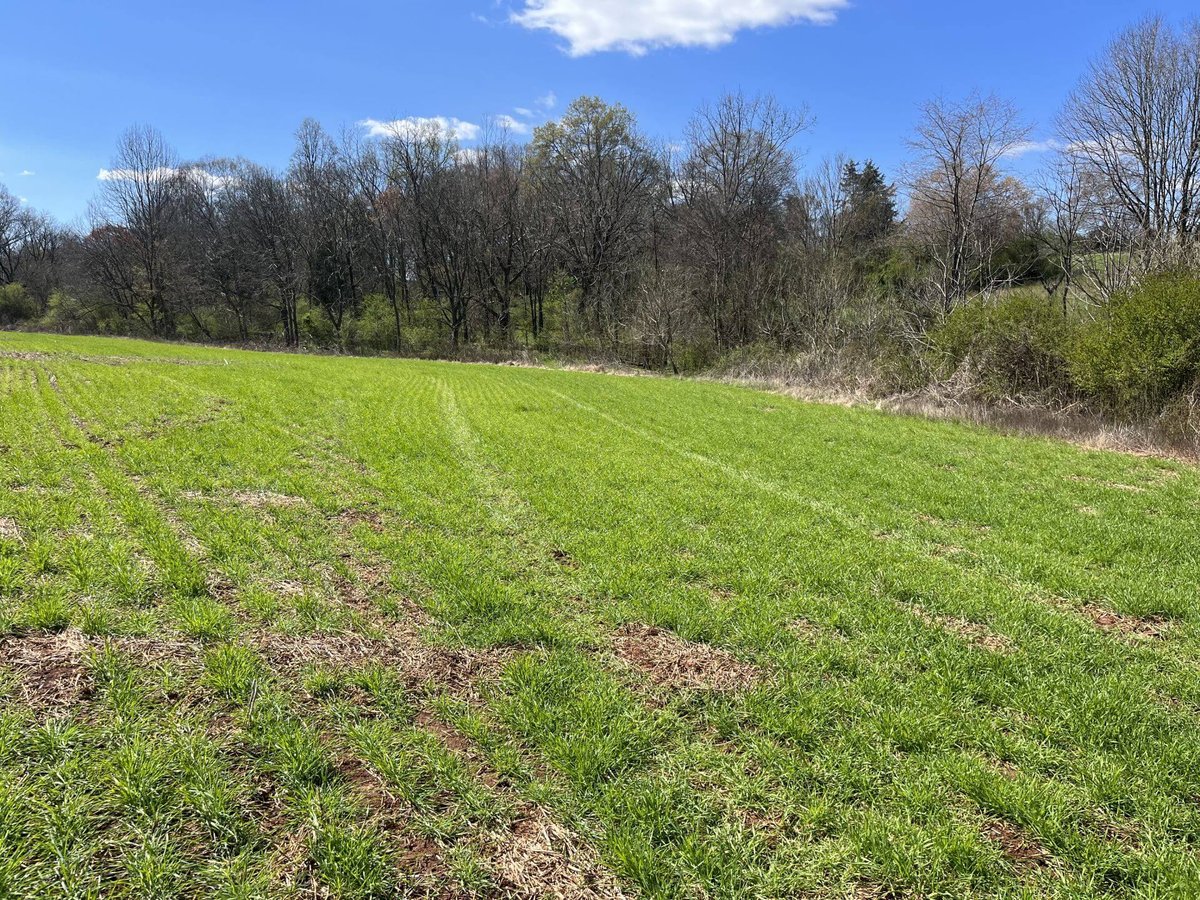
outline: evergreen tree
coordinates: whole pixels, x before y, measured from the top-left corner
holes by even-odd
[[[876,248],[891,235],[897,224],[894,186],[888,185],[878,167],[869,160],[860,168],[853,160],[847,163],[844,170],[841,187],[847,199],[845,234],[852,246],[863,252]]]

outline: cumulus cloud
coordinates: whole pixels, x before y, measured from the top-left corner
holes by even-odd
[[[452,117],[436,116],[434,117],[409,117],[388,121],[369,119],[363,120],[359,124],[366,129],[369,135],[378,137],[387,136],[396,136],[408,139],[433,131],[443,136],[452,137],[460,141],[472,141],[478,138],[482,130],[480,125]]]
[[[828,24],[834,21],[838,11],[849,5],[849,0],[690,0],[524,0],[524,7],[511,15],[511,20],[522,27],[549,31],[566,40],[566,51],[573,56],[582,56],[596,52],[616,50],[639,56],[652,49],[666,47],[715,47],[731,42],[738,32],[747,29],[783,26],[797,23]]]
[[[492,117],[492,121],[497,128],[515,134],[527,134],[530,130],[530,124],[515,117],[507,114],[499,114]]]

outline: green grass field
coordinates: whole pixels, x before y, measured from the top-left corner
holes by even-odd
[[[804,404],[751,390],[685,381],[492,366],[259,354],[114,340],[0,334],[0,895],[25,897],[526,896],[607,897],[1179,897],[1200,895],[1200,473],[1190,467],[868,411]]]

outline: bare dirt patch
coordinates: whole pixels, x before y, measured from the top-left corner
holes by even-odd
[[[20,540],[22,532],[20,527],[14,518],[6,517],[0,517],[0,539],[16,540]]]
[[[625,897],[614,876],[600,864],[594,851],[571,831],[555,822],[543,808],[530,804],[522,808],[507,830],[489,836],[485,850],[488,863],[505,896],[531,898],[591,898],[606,900]]]
[[[64,709],[88,698],[93,691],[94,682],[87,664],[87,655],[99,646],[99,642],[84,635],[76,629],[68,629],[61,632],[49,634],[11,635],[0,639],[0,663],[9,668],[17,675],[21,698],[27,705],[39,712]]]
[[[998,845],[1002,853],[1018,870],[1028,870],[1040,868],[1049,864],[1053,860],[1050,852],[1031,835],[1011,823],[1000,820],[992,820],[985,824],[982,830],[984,837]]]
[[[619,658],[646,674],[656,685],[676,690],[697,689],[730,692],[746,690],[762,678],[762,671],[756,666],[738,659],[727,651],[708,644],[689,642],[664,629],[633,623],[621,626],[613,637],[614,651]]]
[[[1107,488],[1130,493],[1145,493],[1147,489],[1143,486],[1107,480],[1093,478],[1080,475],[1067,475],[1067,480],[1074,482]]]
[[[371,510],[345,509],[335,517],[338,523],[343,529],[348,530],[358,525],[365,525],[377,533],[384,531],[384,522],[379,512]]]
[[[559,548],[554,548],[550,551],[553,559],[561,566],[565,568],[578,568],[578,563],[569,552]]]

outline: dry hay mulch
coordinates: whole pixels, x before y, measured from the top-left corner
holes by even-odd
[[[21,540],[21,529],[15,519],[7,517],[0,517],[0,539]]]
[[[1048,865],[1054,860],[1049,851],[1035,838],[1014,824],[1000,820],[992,820],[985,823],[982,832],[984,837],[999,846],[1002,853],[1018,870],[1028,870],[1040,868]]]
[[[235,491],[215,493],[208,493],[200,491],[184,491],[181,495],[186,499],[194,501],[206,501],[229,502],[254,509],[260,509],[276,507],[295,507],[304,506],[309,503],[305,498],[268,491]]]
[[[1124,615],[1090,604],[1086,604],[1079,608],[1097,627],[1106,632],[1114,632],[1142,639],[1159,639],[1164,637],[1169,629],[1169,623],[1165,618],[1158,616],[1139,617]]]
[[[100,641],[86,636],[77,629],[70,628],[60,632],[5,636],[0,639],[0,664],[14,672],[17,676],[21,698],[29,707],[39,712],[64,709],[88,698],[94,689],[94,681],[87,663],[87,656],[101,645]]]
[[[959,636],[972,645],[996,653],[1008,653],[1014,649],[1012,642],[1005,636],[994,632],[985,625],[959,617],[938,615],[933,614],[916,604],[909,604],[908,609],[925,624]]]
[[[554,821],[542,807],[530,803],[523,807],[507,829],[488,836],[483,854],[504,896],[527,898],[590,898],[594,900],[614,900],[626,897],[615,877],[603,867],[593,849],[571,831]]]
[[[466,649],[434,646],[423,643],[405,623],[397,623],[391,629],[386,620],[378,634],[371,635],[348,631],[315,633],[294,635],[268,630],[258,631],[252,642],[274,670],[290,676],[313,666],[354,669],[378,665],[392,670],[402,677],[410,690],[420,694],[428,684],[461,699],[477,698],[482,685],[496,678],[510,654],[500,650]]]
[[[709,644],[690,642],[665,629],[633,623],[620,626],[613,638],[613,648],[619,659],[644,672],[657,686],[677,690],[697,689],[721,692],[736,692],[748,689],[761,679],[763,674],[760,668],[737,658],[727,651]]]
[[[30,351],[0,350],[0,358],[24,361],[34,361],[48,359],[50,354],[40,351]]]

